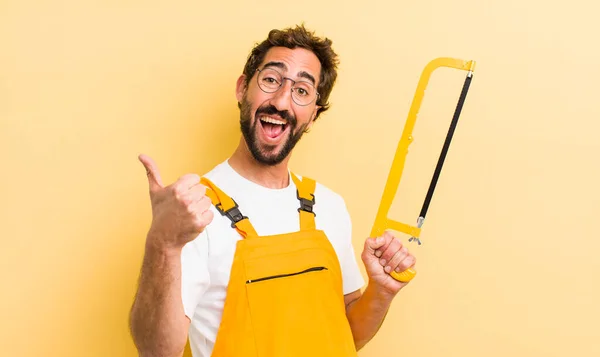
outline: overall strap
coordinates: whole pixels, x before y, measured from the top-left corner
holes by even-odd
[[[207,186],[206,194],[211,200],[216,209],[224,216],[230,219],[232,228],[236,229],[243,238],[247,238],[249,236],[257,237],[258,236],[254,228],[251,224],[248,218],[241,213],[236,202],[222,191],[213,183],[205,177],[201,177],[201,184]]]
[[[315,220],[316,215],[313,211],[313,206],[315,203],[315,198],[314,193],[316,186],[316,182],[312,179],[305,177],[304,176],[302,182],[291,172],[291,176],[297,188],[297,197],[300,202],[300,208],[298,208],[300,216],[300,230],[312,230],[316,229]]]

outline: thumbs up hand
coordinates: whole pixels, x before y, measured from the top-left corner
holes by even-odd
[[[186,174],[169,186],[164,186],[156,163],[150,157],[140,154],[139,159],[144,166],[148,177],[150,197],[152,208],[152,222],[148,238],[153,242],[148,242],[168,249],[172,248],[181,249],[184,245],[198,236],[213,219],[213,214],[210,210],[211,200],[206,194],[206,186],[200,184],[200,177],[195,174]]]

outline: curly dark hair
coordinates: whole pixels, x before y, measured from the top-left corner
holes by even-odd
[[[246,87],[259,66],[263,61],[265,56],[270,48],[275,47],[286,47],[292,49],[299,47],[312,51],[320,61],[321,66],[321,70],[318,88],[319,96],[316,104],[320,106],[315,117],[315,121],[323,111],[324,112],[330,108],[329,97],[337,77],[337,68],[339,64],[338,56],[332,48],[332,42],[330,39],[317,37],[314,33],[308,30],[302,24],[292,28],[287,28],[282,30],[274,29],[270,31],[267,38],[262,42],[255,45],[248,57],[243,72],[246,76]]]

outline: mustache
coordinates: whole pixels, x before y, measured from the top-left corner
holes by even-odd
[[[256,117],[257,117],[262,114],[265,115],[277,115],[288,122],[288,124],[290,124],[295,127],[297,122],[296,119],[290,112],[286,110],[282,111],[277,110],[273,105],[266,105],[268,106],[261,107],[257,109],[256,113]]]

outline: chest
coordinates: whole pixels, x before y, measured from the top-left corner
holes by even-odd
[[[213,210],[214,219],[207,229],[208,237],[208,267],[211,278],[211,285],[218,287],[223,287],[227,285],[236,249],[237,242],[242,239],[238,232],[231,225],[231,221],[226,217],[221,215],[217,210]],[[295,232],[300,229],[298,206],[298,200],[274,202],[247,202],[243,199],[236,200],[242,214],[248,217],[252,225],[260,236],[264,236]]]

